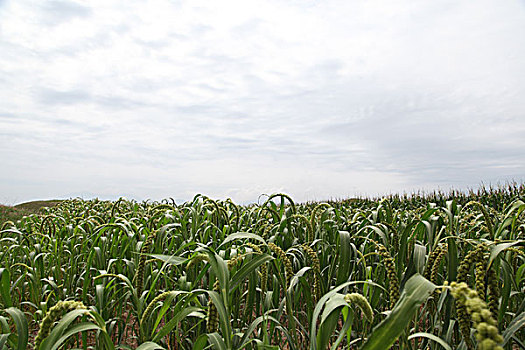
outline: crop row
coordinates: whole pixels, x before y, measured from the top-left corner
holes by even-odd
[[[16,222],[5,222],[0,231],[0,349],[205,349],[389,349],[511,349],[525,346],[525,252],[524,247],[525,229],[523,193],[489,191],[470,198],[394,198],[298,204],[285,194],[273,194],[257,205],[239,206],[229,200],[214,200],[200,194],[189,202],[178,204],[169,200],[160,202],[68,200],[38,215],[29,215]]]

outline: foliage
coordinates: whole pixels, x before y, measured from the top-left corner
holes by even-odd
[[[286,194],[273,194],[260,205],[238,206],[230,200],[213,200],[200,194],[187,203],[119,200],[115,202],[73,199],[4,224],[0,232],[0,349],[73,349],[205,349],[388,349],[465,349],[480,346],[478,339],[487,342],[483,322],[489,324],[495,347],[525,346],[525,290],[525,203],[523,187],[512,183],[509,187],[465,193],[395,196],[379,199],[358,199],[334,202],[297,204]],[[448,286],[461,281],[461,292]]]

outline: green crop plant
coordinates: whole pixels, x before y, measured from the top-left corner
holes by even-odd
[[[512,349],[525,347],[525,186],[512,183],[500,188],[485,188],[478,191],[397,195],[380,198],[358,198],[320,203],[295,203],[290,196],[280,193],[261,197],[259,203],[245,206],[200,195],[185,203],[126,200],[110,201],[72,199],[59,202],[53,207],[27,212],[25,216],[0,218],[0,348],[5,349],[249,349],[431,349]]]

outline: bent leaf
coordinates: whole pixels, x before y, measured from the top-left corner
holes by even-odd
[[[412,319],[423,302],[425,302],[430,295],[435,290],[436,286],[419,274],[414,274],[407,282],[400,298],[394,308],[390,313],[373,331],[371,335],[361,349],[364,350],[388,350],[410,323]]]

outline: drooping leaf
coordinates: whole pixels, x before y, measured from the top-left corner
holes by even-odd
[[[28,324],[27,319],[24,313],[16,307],[11,307],[4,310],[7,313],[13,318],[16,327],[17,341],[17,350],[25,350],[28,343]]]
[[[434,290],[436,286],[419,274],[414,274],[406,283],[400,298],[396,305],[386,318],[376,327],[373,330],[370,336],[361,349],[364,350],[387,350],[406,329],[419,308],[427,299]]]
[[[452,350],[452,347],[444,340],[433,334],[428,333],[424,332],[419,332],[409,336],[408,339],[409,340],[416,338],[421,337],[427,338],[434,341],[439,344],[446,350]]]

